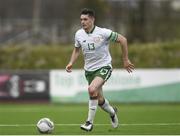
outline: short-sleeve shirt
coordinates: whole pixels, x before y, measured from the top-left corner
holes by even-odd
[[[85,64],[84,65],[84,69],[87,71],[94,71],[102,67],[107,66],[111,66],[112,68],[111,61],[112,59],[110,54],[109,51],[109,44],[110,40],[112,41],[116,41],[118,34],[109,29],[103,28],[101,28],[97,26],[95,26],[91,32],[92,33],[86,33],[84,29],[80,29],[76,32],[75,37],[75,47],[81,47],[84,56],[84,60]]]

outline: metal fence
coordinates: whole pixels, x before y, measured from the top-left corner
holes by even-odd
[[[70,43],[73,41],[74,33],[79,27],[80,29],[79,16],[80,10],[85,7],[89,7],[95,9],[96,13],[96,24],[100,26],[109,28],[122,34],[126,36],[130,42],[150,42],[157,41],[176,40],[180,38],[180,0],[102,0],[71,0],[27,0],[29,1],[21,0],[0,0],[0,45],[15,44],[31,44],[35,45],[40,44],[55,44]]]

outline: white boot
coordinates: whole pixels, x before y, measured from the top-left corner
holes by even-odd
[[[115,112],[116,113],[112,116],[110,116],[111,120],[111,123],[113,128],[117,128],[119,124],[118,121],[117,112],[117,108],[113,108]]]
[[[93,128],[93,124],[91,122],[87,121],[86,121],[84,125],[83,123],[80,127],[81,129],[87,131],[91,131]]]

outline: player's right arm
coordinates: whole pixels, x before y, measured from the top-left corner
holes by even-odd
[[[72,67],[74,63],[77,59],[80,53],[80,47],[75,47],[73,50],[70,60],[66,67],[66,71],[68,72],[72,72]]]

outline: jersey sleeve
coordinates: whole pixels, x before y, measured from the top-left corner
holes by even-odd
[[[115,42],[116,41],[118,37],[118,33],[117,32],[113,32],[112,30],[104,28],[104,34],[105,38],[109,41]]]
[[[75,35],[75,41],[74,46],[77,47],[81,47],[80,42],[78,38],[77,32]]]

